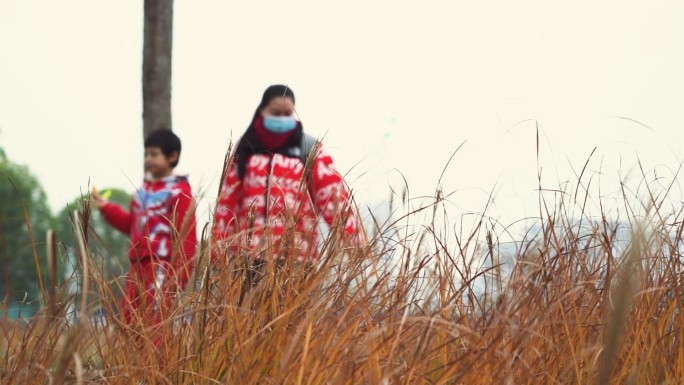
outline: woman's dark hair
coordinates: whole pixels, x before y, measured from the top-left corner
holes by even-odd
[[[170,129],[160,129],[154,131],[148,135],[144,142],[144,147],[158,147],[167,158],[173,154],[173,152],[178,152],[178,159],[170,165],[173,169],[177,166],[181,151],[181,142],[178,136],[176,136]]]
[[[241,180],[246,171],[247,158],[252,154],[260,152],[265,150],[256,136],[254,125],[256,119],[261,113],[264,108],[275,98],[287,98],[291,99],[293,104],[295,103],[295,96],[293,91],[286,85],[270,85],[264,92],[262,99],[255,112],[249,126],[244,134],[239,141],[235,153],[239,176]],[[283,147],[288,147],[300,142],[302,135],[302,127],[300,123]],[[279,152],[284,149],[275,149],[274,152]]]
[[[257,108],[252,119],[252,124],[261,112],[273,99],[278,98],[287,98],[291,99],[293,104],[295,104],[295,97],[293,91],[286,85],[270,85],[265,91],[262,97],[261,102]]]

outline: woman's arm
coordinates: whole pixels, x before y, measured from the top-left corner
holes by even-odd
[[[344,234],[348,237],[352,237],[358,234],[358,227],[354,208],[351,204],[350,194],[342,177],[334,166],[332,158],[325,151],[319,150],[312,170],[311,183],[313,199],[318,211],[330,227],[337,226],[343,226]]]
[[[212,231],[212,235],[215,242],[222,241],[236,229],[237,215],[239,207],[242,188],[242,183],[238,175],[237,165],[234,161],[226,175],[221,190],[218,197],[217,204],[214,216]]]

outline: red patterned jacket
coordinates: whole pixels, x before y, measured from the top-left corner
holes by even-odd
[[[214,219],[213,236],[215,242],[224,242],[230,251],[239,255],[247,251],[255,252],[258,259],[271,245],[273,256],[295,256],[299,261],[316,257],[319,234],[318,219],[321,215],[329,226],[343,226],[344,234],[353,242],[357,242],[358,232],[356,220],[349,201],[349,193],[340,174],[335,170],[331,157],[320,149],[315,157],[309,185],[303,183],[304,164],[300,158],[279,154],[263,153],[251,154],[247,159],[244,177],[240,180],[237,162],[233,163],[225,177],[219,197]],[[280,241],[286,228],[294,228],[294,239],[286,243]],[[292,245],[292,250],[283,250],[284,245]]]
[[[194,257],[196,246],[196,224],[194,211],[190,211],[192,204],[192,193],[187,177],[173,175],[165,178],[155,180],[146,178],[142,186],[133,194],[129,212],[117,205],[110,202],[100,209],[106,221],[111,225],[123,233],[130,236],[131,246],[129,250],[129,260],[134,261],[144,257],[155,256],[161,258],[175,258],[180,254],[188,262]],[[183,240],[174,244],[175,239]]]

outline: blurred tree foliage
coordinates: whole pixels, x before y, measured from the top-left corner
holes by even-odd
[[[4,151],[0,148],[0,277],[2,283],[0,290],[1,299],[9,302],[32,301],[40,298],[40,293],[38,281],[38,270],[36,264],[36,254],[41,270],[45,275],[46,267],[46,232],[54,223],[48,205],[45,192],[38,180],[26,166],[14,163],[8,159]]]

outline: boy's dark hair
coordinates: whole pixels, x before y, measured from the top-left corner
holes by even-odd
[[[181,151],[181,143],[180,138],[168,129],[158,129],[149,134],[144,143],[144,148],[153,147],[158,147],[167,158],[173,154],[173,152],[178,152],[178,159],[170,165],[173,169],[177,166]]]

